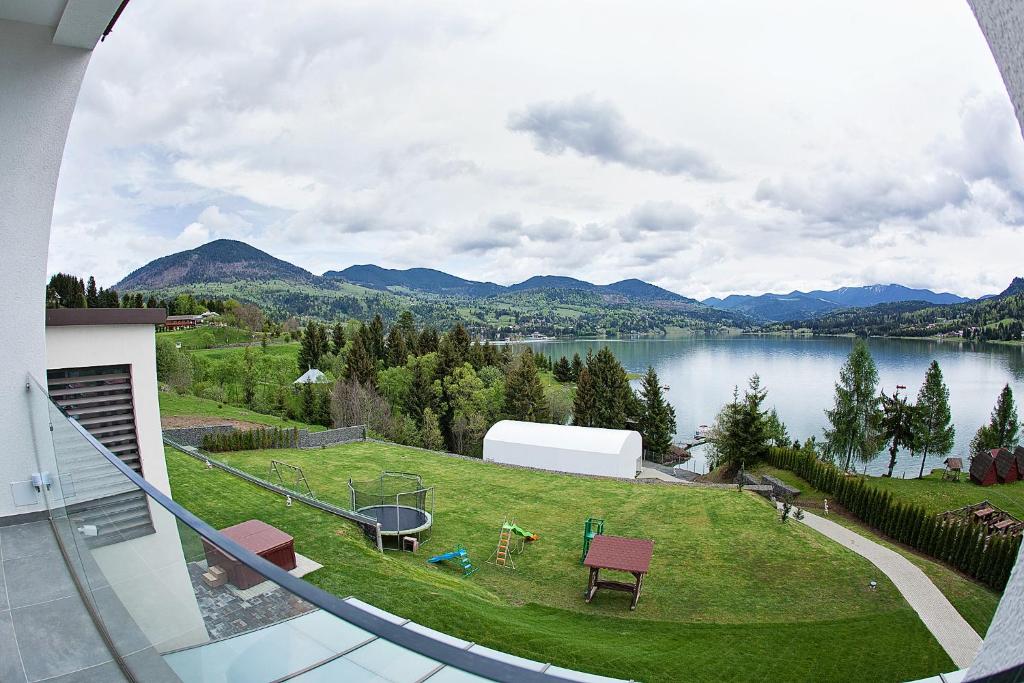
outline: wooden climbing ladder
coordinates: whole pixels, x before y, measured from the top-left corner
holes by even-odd
[[[499,536],[497,547],[492,553],[487,562],[503,568],[512,569],[516,569],[512,557],[512,525],[506,519],[502,526]]]

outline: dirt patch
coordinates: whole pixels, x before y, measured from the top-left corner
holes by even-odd
[[[245,430],[266,428],[266,425],[250,422],[232,419],[207,416],[198,416],[181,415],[177,416],[162,416],[161,421],[162,429],[171,429],[210,426],[227,425],[240,429]]]

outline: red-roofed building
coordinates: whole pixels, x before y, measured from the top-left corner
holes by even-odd
[[[1018,470],[1016,458],[1012,452],[1004,448],[991,451],[994,461],[997,478],[998,483],[1010,483],[1018,480]]]
[[[991,451],[983,451],[976,454],[971,458],[970,474],[970,478],[973,483],[983,486],[989,486],[997,483],[997,475],[995,465],[995,459],[994,455],[998,450]]]

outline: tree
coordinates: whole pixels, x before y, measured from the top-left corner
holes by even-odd
[[[314,320],[309,320],[306,325],[299,350],[298,361],[300,372],[305,372],[310,369],[320,367],[323,356],[328,353],[328,344],[326,331],[324,327]]]
[[[572,369],[568,359],[563,355],[554,365],[552,371],[555,379],[560,382],[568,382],[572,380]]]
[[[332,330],[332,349],[334,354],[337,355],[341,353],[346,343],[346,337],[344,327],[340,321],[334,323]]]
[[[951,416],[949,404],[949,391],[944,383],[942,373],[937,361],[933,360],[925,376],[925,380],[919,392],[915,408],[913,412],[912,429],[915,449],[920,451],[922,459],[919,477],[923,477],[923,472],[928,455],[933,454],[941,456],[949,453],[954,446],[955,429],[951,423]]]
[[[435,451],[443,449],[444,442],[436,414],[429,407],[424,410],[422,418],[421,439],[424,448]]]
[[[879,398],[877,394],[878,375],[876,367],[866,343],[862,339],[857,339],[846,362],[840,372],[839,382],[835,386],[835,403],[833,409],[824,411],[831,427],[825,428],[826,448],[830,455],[841,459],[843,469],[848,470],[854,457],[863,462],[868,462],[880,451],[884,444],[879,436],[877,427],[880,422]]]
[[[649,367],[641,381],[640,396],[643,407],[639,423],[639,430],[643,438],[643,444],[650,457],[658,462],[662,462],[672,446],[672,440],[677,428],[674,407],[665,400],[658,376],[653,367]]]
[[[533,422],[546,422],[551,418],[543,388],[538,374],[531,349],[526,348],[521,354],[508,373],[505,389],[504,412],[510,419]]]
[[[426,355],[407,359],[407,364],[412,374],[409,390],[406,401],[405,410],[417,423],[423,426],[427,411],[430,410],[434,420],[437,421],[437,414],[433,410],[436,398],[433,385],[434,369],[433,365],[436,361],[436,354],[431,353]]]
[[[347,355],[345,373],[346,378],[364,385],[371,386],[376,382],[376,373],[377,367],[376,360],[367,348],[366,335],[360,329],[360,333],[355,335]]]
[[[606,345],[596,354],[588,358],[588,369],[593,385],[594,399],[591,426],[612,429],[624,429],[635,423],[639,417],[640,409],[638,400],[629,385],[626,371]]]
[[[336,426],[366,425],[369,431],[375,434],[386,436],[392,431],[392,415],[390,407],[385,399],[379,395],[373,387],[359,382],[353,379],[347,379],[335,383],[331,399],[331,412]]]
[[[384,326],[380,315],[376,314],[369,325],[363,328],[367,336],[365,340],[368,351],[375,360],[384,360],[386,350],[384,334]]]
[[[747,389],[741,402],[737,389],[734,389],[733,400],[721,409],[710,432],[708,440],[713,452],[712,460],[715,467],[721,467],[730,472],[736,470],[742,462],[750,464],[766,457],[769,449],[768,413],[761,407],[767,396],[767,390],[762,387],[759,376],[755,374],[750,378]]]
[[[86,304],[88,308],[97,308],[101,306],[97,289],[97,284],[94,276],[89,276],[85,294],[86,298]]]
[[[593,420],[596,398],[589,370],[582,366],[578,376],[576,390],[573,403],[573,424],[579,426],[593,426]]]
[[[386,340],[386,359],[388,367],[404,366],[406,362],[409,351],[406,340],[406,337],[398,326],[393,326],[389,331]]]
[[[574,353],[571,363],[571,381],[578,381],[583,365],[582,361],[578,353]]]
[[[887,475],[892,478],[899,448],[913,448],[913,416],[914,406],[908,405],[906,397],[900,397],[897,390],[891,397],[882,392],[881,397],[881,413],[880,434],[884,441],[890,444],[889,452],[890,458]]]
[[[979,429],[971,443],[971,453],[976,454],[982,451],[1000,448],[1013,448],[1018,442],[1018,434],[1019,428],[1017,412],[1011,388],[1007,383],[1001,391],[991,415],[989,424],[983,426]]]

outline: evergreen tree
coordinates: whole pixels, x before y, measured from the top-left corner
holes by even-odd
[[[424,410],[422,418],[422,426],[420,431],[423,447],[430,450],[442,450],[444,446],[444,441],[436,414],[429,407]]]
[[[879,436],[877,428],[880,422],[879,398],[877,394],[878,375],[876,367],[866,343],[862,339],[857,339],[846,362],[840,372],[839,382],[835,386],[834,409],[825,411],[830,425],[825,431],[828,452],[834,457],[839,457],[843,470],[849,470],[853,457],[865,463],[872,460],[884,444]]]
[[[301,342],[298,358],[299,367],[301,372],[320,367],[322,358],[328,351],[328,345],[325,327],[313,320],[309,320],[306,325]]]
[[[85,291],[86,305],[89,308],[100,308],[100,302],[95,277],[90,275],[88,279],[88,283]]]
[[[594,407],[592,417],[592,426],[613,429],[633,428],[639,416],[639,403],[629,385],[626,371],[606,345],[588,359],[588,368],[594,391]]]
[[[346,336],[344,327],[340,321],[334,323],[332,330],[332,350],[335,355],[340,355],[346,345]]]
[[[417,353],[421,355],[437,351],[439,346],[439,340],[437,330],[428,326],[423,329],[420,334],[417,341]]]
[[[146,308],[159,308],[159,303],[155,296],[151,294],[146,301]]]
[[[367,331],[367,349],[371,355],[376,360],[384,360],[386,351],[383,322],[380,315],[376,314],[368,327],[364,327]]]
[[[386,340],[386,358],[388,367],[405,366],[409,352],[406,340],[406,337],[397,325],[389,330]]]
[[[376,385],[376,360],[367,347],[366,335],[359,332],[354,337],[346,359],[346,378],[356,381],[362,385]]]
[[[560,382],[567,382],[572,381],[572,369],[568,360],[564,355],[553,365],[553,374],[555,379]]]
[[[784,447],[788,445],[789,437],[787,427],[778,416],[776,409],[773,407],[767,414],[765,418],[765,425],[770,442],[776,447]]]
[[[949,391],[944,383],[941,370],[937,362],[933,360],[925,376],[925,381],[918,394],[916,406],[913,412],[912,429],[914,446],[921,454],[922,460],[919,477],[923,477],[926,460],[929,454],[941,456],[948,454],[954,446],[955,429],[951,423],[951,416],[949,404]]]
[[[574,353],[571,363],[571,381],[578,381],[583,365],[582,361],[578,353]]]
[[[769,441],[770,437],[767,422],[767,412],[762,407],[767,395],[767,390],[762,387],[759,376],[755,374],[750,378],[747,390],[740,401],[738,389],[734,389],[733,401],[722,408],[717,418],[708,440],[714,451],[714,464],[718,467],[723,467],[728,471],[735,471],[742,461],[748,465],[766,457],[769,451]]]
[[[461,324],[457,324],[443,337],[437,347],[438,359],[436,379],[442,379],[453,372],[455,368],[460,367],[469,360],[470,340],[467,332]]]
[[[312,383],[304,383],[301,390],[302,406],[302,417],[303,421],[311,424],[315,423],[315,419],[317,414],[317,402]]]
[[[880,434],[883,439],[890,444],[889,452],[890,457],[887,476],[892,477],[897,458],[898,452],[901,448],[912,448],[913,444],[913,406],[909,405],[905,397],[900,397],[896,391],[891,397],[882,392],[881,397],[881,424]]]
[[[423,356],[411,361],[412,377],[406,403],[406,411],[419,425],[424,426],[427,411],[431,412],[435,421],[437,420],[437,415],[432,409],[435,399],[432,375],[423,362]]]
[[[1000,448],[1012,448],[1017,445],[1019,428],[1017,412],[1011,388],[1007,383],[1001,391],[991,415],[989,424],[983,426],[979,429],[971,443],[971,453],[976,454],[982,451]]]
[[[579,426],[593,427],[596,398],[593,383],[588,369],[584,365],[578,375],[573,407],[573,424]]]
[[[657,462],[663,462],[672,445],[672,440],[677,428],[674,407],[665,400],[659,379],[653,367],[649,367],[641,381],[640,396],[643,409],[639,423],[639,430],[643,438],[643,445],[649,456]],[[568,363],[563,356],[561,360],[568,367]]]
[[[505,387],[504,413],[509,419],[534,422],[546,422],[550,420],[550,413],[542,385],[535,365],[532,351],[527,347],[520,355],[507,375]]]

